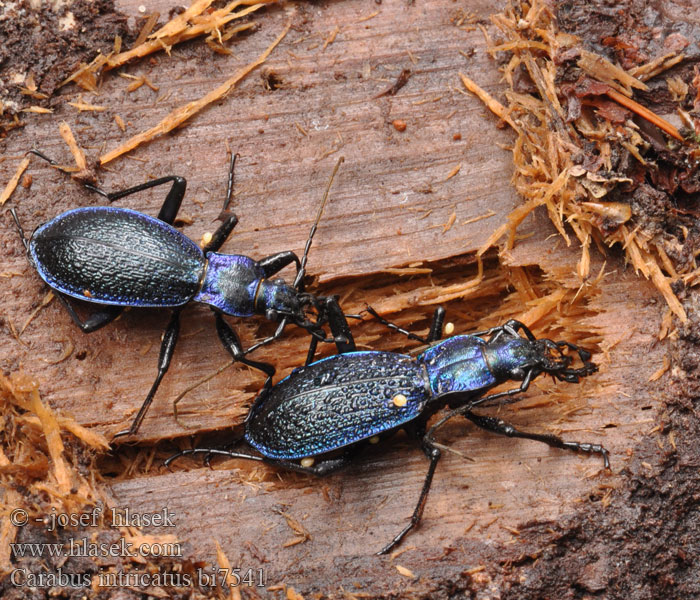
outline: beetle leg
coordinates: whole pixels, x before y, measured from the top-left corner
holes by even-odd
[[[607,450],[602,445],[576,442],[568,442],[553,434],[539,434],[520,431],[505,421],[493,417],[478,415],[468,411],[463,415],[482,429],[509,437],[527,439],[542,442],[552,447],[580,452],[593,453],[602,455],[605,469],[610,469],[609,454]]]
[[[355,351],[356,347],[353,337],[344,315],[337,302],[336,298],[330,297],[322,300],[318,321],[310,325],[319,326],[319,333],[307,328],[312,335],[305,365],[311,364],[319,341],[330,343],[335,343],[340,354]],[[280,337],[287,322],[287,317],[283,317],[273,335],[258,342],[245,351],[245,355],[262,346],[272,342]],[[328,338],[322,337],[320,328],[328,320],[333,337]]]
[[[479,337],[484,336],[494,336],[489,340],[492,342],[498,340],[504,333],[508,333],[512,336],[516,338],[518,330],[522,330],[525,335],[529,340],[534,341],[537,339],[527,326],[526,326],[521,322],[514,319],[511,319],[504,324],[490,328],[486,330],[471,333],[470,335]]]
[[[227,213],[223,222],[212,235],[211,240],[201,249],[205,255],[209,252],[214,252],[218,251],[228,238],[238,222],[237,216],[233,213]]]
[[[318,476],[323,476],[340,469],[344,467],[351,462],[352,453],[345,453],[337,458],[323,460],[311,466],[306,467],[296,462],[288,460],[271,459],[265,458],[263,462],[297,472]]]
[[[121,431],[114,435],[113,440],[119,437],[131,435],[137,433],[146,414],[163,377],[168,370],[178,337],[180,328],[179,321],[180,310],[175,310],[168,325],[164,334],[161,346],[158,365],[158,372],[155,380],[148,394],[129,429]]]
[[[511,319],[504,324],[504,329],[512,331],[516,335],[520,329],[530,341],[534,341],[537,339],[527,326],[521,322],[515,319]]]
[[[116,200],[153,187],[172,182],[172,186],[158,214],[158,219],[172,225],[175,219],[185,193],[186,187],[186,180],[179,176],[165,176],[151,181],[116,192],[107,192],[97,187],[90,184],[83,184],[85,188],[102,196],[111,202]],[[56,162],[41,152],[33,149],[28,152],[40,157],[48,162],[53,166],[57,166]]]
[[[323,313],[324,319],[328,321],[333,340],[336,344],[339,354],[342,354],[356,351],[356,346],[349,326],[347,322],[346,317],[339,305],[336,297],[326,297],[323,302]]]
[[[310,365],[314,360],[315,353],[318,345],[318,339],[312,336],[311,339],[308,351],[307,352],[307,357],[304,364],[306,366]]]
[[[262,270],[265,278],[270,278],[291,263],[295,263],[298,274],[301,268],[301,264],[297,255],[292,251],[283,251],[264,258],[258,261],[258,265]]]
[[[382,555],[387,553],[395,547],[411,530],[417,526],[420,520],[425,506],[432,481],[438,462],[441,456],[441,452],[434,444],[428,433],[423,437],[422,444],[423,450],[430,461],[429,467],[420,494],[418,501],[408,525],[388,544],[380,551],[376,554]]]
[[[266,374],[267,378],[263,386],[268,388],[275,373],[274,367],[270,364],[251,360],[245,357],[246,352],[242,348],[240,340],[235,332],[225,321],[220,313],[216,312],[216,329],[222,343],[228,352],[232,355],[234,359],[259,370]]]
[[[214,455],[223,455],[231,458],[250,459],[248,460],[262,461],[263,459],[258,456],[235,452],[224,449],[216,448],[194,448],[183,450],[167,458],[164,462],[164,466],[167,467],[175,460],[185,455],[200,453],[206,453],[207,456]]]
[[[252,346],[245,350],[244,354],[248,354],[251,353],[260,347],[268,344],[278,339],[282,334],[285,327],[287,323],[287,317],[283,317],[280,321],[276,330],[274,334],[256,343]]]
[[[237,158],[240,156],[238,153],[234,154],[229,151],[229,167],[227,183],[227,191],[226,196],[222,210],[222,213],[228,212],[227,211],[233,195],[235,163]]]
[[[464,415],[470,411],[477,405],[488,405],[491,401],[511,397],[527,391],[530,383],[539,373],[533,369],[530,369],[519,387],[499,393],[489,395],[483,398],[473,399],[473,393],[467,393],[463,400],[464,404],[456,408],[443,417],[429,429],[426,437],[431,440],[437,430],[454,417],[460,415]],[[459,401],[460,395],[454,394],[450,405],[453,406]]]
[[[345,315],[339,305],[336,297],[328,297],[322,299],[317,325],[322,325],[326,320],[329,324],[332,336],[330,339],[320,339],[312,335],[305,363],[305,367],[313,362],[318,343],[320,341],[335,343],[339,354],[342,354],[356,351],[356,345],[347,321]],[[354,318],[355,315],[348,315]]]
[[[21,225],[14,208],[11,208],[10,211],[12,217],[15,223],[17,230],[26,252],[29,254],[29,243],[26,238],[25,233]]]
[[[367,306],[366,310],[381,323],[389,328],[402,334],[413,340],[418,341],[424,344],[429,344],[442,338],[442,331],[445,315],[445,311],[443,307],[438,307],[434,312],[428,336],[424,338],[408,331],[390,322],[379,315],[371,306]]]
[[[443,331],[443,327],[445,316],[445,310],[442,306],[436,308],[434,312],[430,330],[427,339],[429,343],[431,343],[440,340],[442,337]]]
[[[120,306],[103,306],[99,309],[93,310],[88,318],[84,320],[78,315],[69,298],[56,290],[52,290],[54,294],[63,305],[76,325],[86,334],[97,330],[105,326],[116,319],[122,312],[124,307]]]
[[[280,336],[286,323],[286,318],[282,319],[275,334],[257,343],[244,351],[237,335],[217,311],[216,315],[217,331],[222,342],[227,351],[232,355],[233,360],[219,368],[215,372],[192,384],[177,396],[173,403],[173,410],[174,418],[181,426],[185,427],[180,421],[178,414],[177,405],[189,392],[210,380],[238,361],[264,372],[267,376],[263,390],[271,386],[271,379],[275,372],[275,368],[267,363],[255,361],[245,358],[247,354],[268,343]]]
[[[218,251],[228,238],[238,222],[238,218],[234,213],[229,211],[228,208],[232,198],[234,181],[234,174],[235,162],[239,155],[229,153],[229,167],[226,197],[223,206],[219,219],[223,221],[214,233],[211,240],[202,249],[204,254]]]

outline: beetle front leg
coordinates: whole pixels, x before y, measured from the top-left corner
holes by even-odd
[[[233,357],[233,361],[226,364],[213,373],[192,384],[177,396],[173,403],[173,412],[175,420],[183,427],[187,427],[179,420],[177,405],[189,392],[210,380],[232,365],[236,360],[261,371],[267,375],[262,389],[270,388],[275,371],[274,367],[267,363],[256,361],[246,358],[246,354],[275,339],[281,335],[285,322],[285,318],[281,321],[276,334],[254,345],[247,350],[243,350],[239,337],[218,312],[215,311],[217,332],[221,341],[225,348]]]
[[[216,312],[216,329],[222,343],[226,349],[232,356],[236,360],[261,371],[268,376],[263,386],[268,388],[275,373],[274,367],[270,364],[251,360],[245,357],[246,352],[243,349],[240,340],[235,332],[225,321],[220,313]]]
[[[328,321],[331,333],[339,354],[342,354],[356,351],[356,345],[345,315],[339,305],[336,297],[328,297],[323,300],[322,312],[324,320]]]
[[[507,333],[516,338],[518,330],[522,330],[525,335],[529,340],[534,341],[537,339],[527,326],[515,319],[510,319],[505,324],[493,327],[486,330],[471,333],[470,335],[479,337],[486,336],[493,336],[490,341],[496,341],[502,334]]]
[[[223,222],[212,235],[211,239],[207,244],[203,246],[202,250],[205,255],[209,252],[214,252],[218,251],[228,238],[238,222],[237,216],[233,213],[226,213]]]
[[[539,374],[532,369],[526,373],[524,379],[519,388],[515,388],[504,392],[494,394],[478,399],[473,399],[469,392],[460,402],[460,396],[456,394],[452,401],[452,406],[459,402],[464,404],[452,410],[431,427],[425,437],[430,440],[434,440],[434,433],[443,426],[446,422],[459,415],[465,415],[477,405],[487,405],[492,401],[511,397],[526,391],[529,387],[531,380]]]
[[[301,267],[301,265],[299,258],[293,251],[283,251],[264,258],[258,261],[258,266],[261,268],[265,278],[269,278],[276,274],[290,264],[294,263],[298,274]]]

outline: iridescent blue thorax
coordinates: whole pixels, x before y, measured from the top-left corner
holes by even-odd
[[[433,394],[437,396],[451,392],[480,390],[494,385],[496,381],[486,365],[483,354],[483,349],[486,344],[484,340],[475,336],[461,335],[452,337],[432,346],[418,356],[417,360],[425,365]]]
[[[278,315],[298,315],[300,310],[297,290],[281,279],[266,279],[263,271],[258,262],[247,256],[223,254],[211,252],[206,255],[207,264],[201,288],[193,300],[216,307],[226,314],[241,317],[247,317],[257,314],[267,315],[268,311],[273,311]]]
[[[477,336],[461,335],[452,337],[432,346],[420,355],[417,360],[425,365],[433,394],[440,395],[456,392],[480,392],[510,379],[523,379],[525,369],[533,365],[533,343],[523,338],[507,338],[493,342],[487,342]]]
[[[502,382],[510,379],[517,380],[523,379],[527,370],[541,364],[544,355],[538,343],[523,338],[517,337],[487,344],[484,349],[484,357],[491,372],[498,381]]]
[[[203,281],[200,290],[193,300],[216,307],[226,314],[234,316],[247,317],[255,315],[256,295],[263,276],[262,270],[256,261],[249,257],[240,255],[233,255],[210,252],[207,256],[207,265]]]

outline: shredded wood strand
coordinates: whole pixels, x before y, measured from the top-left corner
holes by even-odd
[[[20,163],[14,175],[7,184],[0,195],[0,206],[4,205],[6,201],[10,198],[17,186],[21,177],[28,166],[30,161],[29,157],[24,157]]]
[[[236,74],[221,85],[199,99],[177,108],[171,112],[168,116],[155,126],[131,138],[122,145],[100,157],[100,164],[103,165],[147,142],[174,129],[199,112],[209,104],[216,101],[231,91],[239,81],[264,62],[270,54],[286,35],[292,25],[290,21],[281,33],[265,51],[253,62],[239,70]]]
[[[499,102],[466,75],[460,72],[460,79],[467,90],[477,96],[491,111],[512,128],[516,135],[512,148],[514,163],[513,186],[525,199],[492,234],[478,252],[479,257],[506,235],[502,252],[508,252],[514,245],[519,224],[538,206],[545,206],[550,219],[567,244],[571,242],[565,224],[569,225],[583,247],[577,273],[584,280],[589,276],[591,240],[602,249],[602,242],[608,245],[622,244],[633,267],[652,281],[677,317],[685,322],[687,314],[671,289],[671,280],[680,276],[661,244],[638,229],[625,226],[626,222],[635,220],[628,204],[624,209],[604,200],[605,196],[618,185],[632,180],[602,173],[611,170],[613,152],[626,150],[643,166],[648,166],[644,156],[644,142],[629,118],[613,123],[606,117],[617,118],[618,111],[629,110],[645,119],[678,141],[684,141],[676,127],[631,98],[634,91],[649,89],[639,78],[682,60],[682,55],[668,54],[629,73],[598,54],[582,48],[577,37],[557,31],[550,7],[542,0],[535,0],[529,3],[513,0],[503,12],[491,18],[505,38],[496,46],[484,32],[491,55],[508,51],[512,55],[504,68],[504,77],[511,89],[504,94],[508,105]],[[560,101],[566,95],[557,85],[557,64],[553,59],[561,52],[575,49],[578,67],[585,73],[578,85],[589,82],[591,95],[586,97],[598,111],[582,110],[574,114],[567,114]],[[584,141],[593,142],[599,150],[599,166],[585,168],[572,160],[573,155],[585,156]],[[526,69],[537,90],[536,95],[514,91],[514,73]],[[625,108],[615,109],[612,101]]]

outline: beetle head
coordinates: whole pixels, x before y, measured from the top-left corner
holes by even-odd
[[[288,284],[282,279],[263,280],[258,295],[259,312],[265,315],[271,321],[278,322],[283,319],[305,329],[312,335],[321,340],[326,338],[320,317],[315,321],[309,318],[309,314],[314,313],[320,315],[320,306],[322,298],[317,297],[312,294],[300,292],[294,287]]]
[[[557,342],[547,339],[526,339],[513,332],[507,332],[511,335],[501,335],[487,343],[484,349],[484,355],[494,376],[501,381],[510,380],[523,381],[528,375],[530,380],[542,373],[546,373],[561,381],[574,382],[597,371],[597,366],[590,361],[591,356],[589,352],[571,343],[562,341]],[[583,365],[578,368],[571,368],[574,358],[571,354],[564,353],[567,349],[577,354]]]
[[[540,367],[543,372],[550,374],[557,379],[563,381],[577,383],[580,378],[595,373],[598,369],[597,365],[591,362],[591,353],[574,344],[568,342],[562,341],[555,342],[548,339],[542,339],[536,341],[540,362]],[[579,368],[570,368],[574,358],[570,355],[564,353],[565,348],[577,354],[583,366]]]
[[[256,300],[258,311],[266,316],[269,320],[277,322],[284,318],[296,323],[305,316],[299,294],[296,289],[288,284],[281,278],[275,279],[263,280],[260,285]]]

